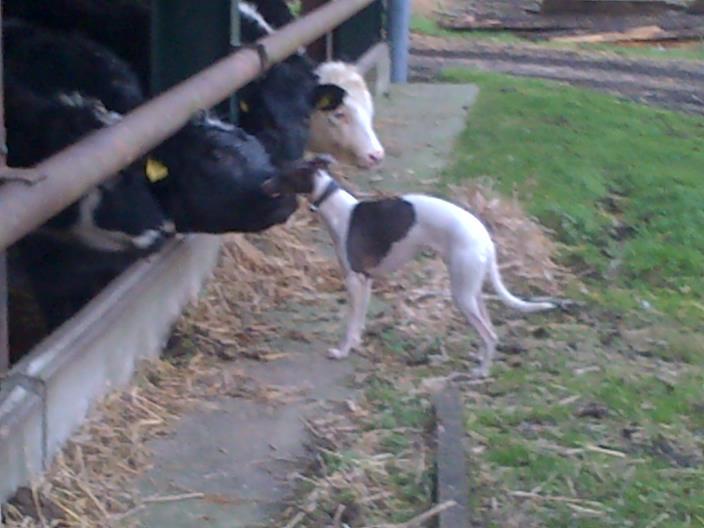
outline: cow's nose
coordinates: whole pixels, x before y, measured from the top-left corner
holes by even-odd
[[[368,160],[369,164],[373,166],[379,164],[384,158],[384,151],[382,150],[378,150],[368,154]]]
[[[145,231],[138,236],[132,238],[133,247],[138,251],[143,252],[149,252],[157,250],[162,246],[166,239],[164,233],[159,229],[150,229]]]

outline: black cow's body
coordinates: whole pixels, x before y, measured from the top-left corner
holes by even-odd
[[[251,0],[249,3],[254,6],[268,24],[277,29],[293,21],[294,17],[286,2],[283,0]]]
[[[256,140],[236,127],[205,116],[192,121],[153,151],[153,157],[167,174],[149,185],[164,211],[174,222],[178,231],[215,233],[260,231],[286,220],[296,208],[296,200],[290,196],[273,198],[260,191],[261,182],[277,175],[268,156]],[[10,33],[11,37],[6,40],[10,59],[6,64],[6,70],[14,77],[20,77],[31,84],[31,88],[46,94],[76,90],[103,101],[121,101],[127,111],[145,100],[136,77],[129,74],[129,67],[112,52],[93,42],[14,22],[13,26],[19,29]],[[63,60],[51,61],[50,57],[25,52],[38,46],[58,48],[57,55]],[[48,68],[52,71],[50,75],[31,74]],[[87,79],[93,70],[97,79]],[[121,116],[114,114],[114,119],[119,120]],[[111,70],[117,72],[109,78]]]
[[[144,157],[92,191],[10,249],[29,277],[50,330],[61,324],[139,256],[156,248],[164,237],[164,216],[181,232],[257,232],[286,220],[298,206],[294,195],[274,196],[265,193],[263,183],[278,179],[283,169],[302,156],[306,144],[313,92],[317,82],[311,63],[299,54],[272,68],[264,78],[250,84],[242,92],[252,114],[243,118],[243,130],[203,114],[151,152],[149,162]],[[14,166],[31,166],[92,131],[118,122],[122,115],[107,111],[95,98],[104,102],[111,111],[126,112],[143,102],[145,81],[149,78],[148,45],[149,11],[132,0],[8,0],[3,4],[8,15],[19,15],[55,30],[48,31],[17,21],[5,26],[9,163]],[[253,40],[262,36],[261,27],[250,30],[245,16],[243,35]]]
[[[110,251],[147,250],[159,241],[167,221],[149,189],[144,170],[145,160],[139,160],[92,190],[46,223],[42,229],[62,232],[98,249]],[[8,165],[16,167],[30,167],[75,142],[87,134],[109,125],[116,116],[107,111],[98,101],[75,95],[42,96],[18,82],[6,72],[5,103],[8,151]]]
[[[310,118],[315,103],[314,99],[317,77],[314,72],[314,65],[305,54],[297,53],[270,68],[265,76],[250,83],[241,89],[238,94],[240,98],[240,123],[243,128],[253,134],[264,144],[275,163],[283,163],[302,157],[308,142]],[[240,17],[241,41],[251,43],[270,34],[271,28],[258,16],[255,8],[240,6]]]
[[[3,58],[5,66],[17,80],[31,87],[36,92],[46,95],[79,91],[85,95],[99,99],[108,109],[122,113],[129,112],[144,101],[144,95],[137,76],[129,65],[108,49],[78,34],[52,31],[15,19],[3,22]]]
[[[238,232],[258,232],[285,221],[297,209],[297,201],[291,196],[270,196],[262,190],[262,184],[269,179],[278,177],[280,170],[271,164],[268,154],[257,140],[237,127],[208,116],[202,116],[156,148],[151,155],[168,171],[167,175],[152,184],[152,189],[159,202],[174,221],[178,232],[205,232],[209,233]]]
[[[308,140],[309,126],[308,120],[313,108],[313,91],[317,83],[313,64],[303,55],[297,54],[279,64],[273,65],[264,77],[247,85],[239,92],[249,111],[242,111],[240,124],[244,130],[258,138],[269,153],[274,164],[281,166],[302,157]],[[144,88],[150,80],[149,48],[150,10],[147,4],[132,0],[4,0],[4,8],[6,15],[20,17],[56,29],[79,32],[111,49],[134,68]],[[256,18],[249,15],[248,9],[240,6],[242,42],[250,43],[267,34],[271,28],[264,27]]]
[[[131,263],[157,249],[172,230],[147,185],[144,170],[144,160],[140,160],[98,186],[10,248],[11,267],[18,263],[24,269],[49,331],[54,328],[81,308],[85,302]],[[91,132],[108,125],[113,116],[95,101],[77,96],[43,97],[17,82],[10,74],[5,77],[5,102],[9,152],[8,161],[11,166],[26,167],[32,166]],[[13,304],[9,318],[13,321]]]
[[[135,0],[3,0],[3,17],[18,17],[51,28],[68,32],[77,32],[113,50],[119,56],[133,67],[143,82],[144,90],[148,87],[150,60],[149,45],[150,47],[149,12],[145,4]]]

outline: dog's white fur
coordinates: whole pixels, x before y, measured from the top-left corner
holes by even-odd
[[[429,248],[437,252],[445,262],[450,275],[453,300],[468,321],[477,331],[483,340],[484,348],[480,366],[473,371],[474,375],[485,376],[489,374],[497,343],[497,338],[482,296],[482,287],[488,275],[501,300],[508,306],[525,313],[557,308],[556,304],[549,302],[526,302],[512,295],[502,283],[497,263],[495,247],[485,226],[473,215],[460,207],[438,198],[419,194],[408,194],[401,197],[412,204],[415,211],[416,221],[405,237],[393,244],[385,258],[366,275],[352,271],[346,253],[346,237],[352,212],[359,200],[340,188],[321,203],[318,210],[331,235],[340,264],[343,269],[350,302],[346,332],[338,347],[329,350],[330,358],[344,358],[361,342],[373,278],[382,276],[397,270],[424,248]],[[314,177],[314,187],[309,199],[314,201],[324,193],[332,177],[325,171],[319,169]]]

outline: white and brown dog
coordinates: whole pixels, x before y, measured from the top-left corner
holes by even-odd
[[[399,197],[360,201],[339,186],[326,170],[332,158],[318,155],[311,163],[317,164],[319,170],[292,172],[281,181],[268,181],[268,191],[274,193],[294,193],[307,195],[313,207],[318,210],[331,235],[340,264],[343,269],[350,302],[346,332],[338,347],[329,350],[330,358],[344,358],[361,342],[373,279],[395,271],[427,247],[435,251],[443,258],[449,271],[454,302],[484,341],[483,355],[479,366],[472,373],[479,376],[488,376],[498,340],[482,297],[482,287],[488,275],[501,300],[507,305],[524,313],[553,309],[560,305],[552,302],[526,302],[512,295],[502,283],[497,263],[495,247],[485,226],[474,216],[462,208],[441,199],[421,194],[407,194]]]

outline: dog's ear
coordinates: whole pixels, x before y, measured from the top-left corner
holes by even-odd
[[[313,170],[326,170],[332,165],[336,165],[336,159],[332,155],[328,154],[319,154],[305,161],[308,163],[308,167]]]
[[[311,102],[312,106],[317,110],[328,112],[337,109],[342,103],[347,93],[345,89],[337,85],[331,84],[320,84],[315,87],[312,95]]]
[[[281,179],[287,191],[290,186],[291,192],[307,194],[313,191],[315,175],[317,171],[326,169],[335,162],[332,156],[325,154],[321,154],[308,159],[302,159],[290,164],[281,171]]]
[[[317,170],[325,170],[337,162],[334,157],[328,154],[318,154],[310,158],[299,160],[290,164],[284,172],[286,179],[299,178],[303,176],[312,176]]]
[[[282,192],[281,180],[275,176],[264,181],[261,185],[261,190],[267,195],[273,198],[279,197]]]

